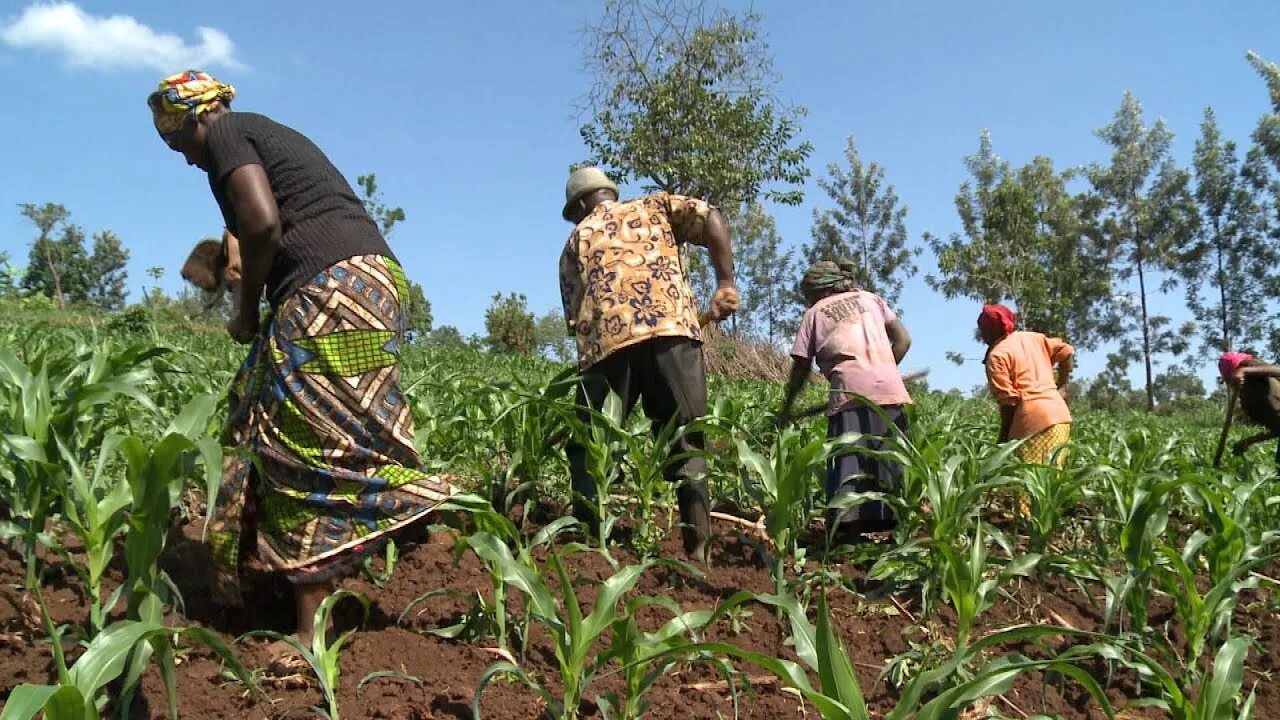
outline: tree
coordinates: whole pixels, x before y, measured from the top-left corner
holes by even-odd
[[[16,270],[12,266],[9,254],[0,250],[0,297],[6,297],[10,296],[16,292],[18,284],[18,275]]]
[[[568,335],[564,318],[560,311],[552,310],[536,319],[534,334],[534,346],[539,353],[549,358],[562,362],[571,362],[575,357],[576,350],[573,338]]]
[[[1203,220],[1180,268],[1186,287],[1187,303],[1199,323],[1204,339],[1204,352],[1227,351],[1245,344],[1256,344],[1264,341],[1266,326],[1258,321],[1258,309],[1265,306],[1280,256],[1267,234],[1266,210],[1259,193],[1267,186],[1267,171],[1258,153],[1253,153],[1248,167],[1241,166],[1234,142],[1222,139],[1212,108],[1206,108],[1194,155],[1195,197]]]
[[[896,304],[905,280],[918,272],[914,259],[921,250],[907,247],[906,206],[901,205],[893,185],[884,183],[885,169],[876,162],[864,164],[858,153],[854,137],[847,138],[845,153],[848,171],[833,163],[828,165],[828,177],[817,181],[836,207],[820,212],[815,209],[811,243],[803,249],[808,262],[849,257],[858,261],[859,273],[857,280],[859,286],[882,296],[891,304]]]
[[[1254,140],[1275,167],[1280,170],[1280,65],[1267,61],[1253,51],[1247,51],[1246,58],[1263,79],[1269,91],[1273,112],[1262,117],[1254,134]]]
[[[65,306],[63,276],[74,261],[74,244],[75,232],[69,232],[70,212],[61,204],[47,203],[42,206],[23,202],[19,206],[21,214],[37,227],[38,234],[32,246],[27,269],[22,282],[23,288],[28,291],[43,294],[54,299],[60,308]],[[55,239],[54,234],[60,226],[64,232],[61,240]],[[83,253],[82,232],[79,252]]]
[[[410,281],[408,285],[408,296],[404,304],[403,313],[406,331],[406,341],[410,343],[417,343],[426,339],[431,331],[433,323],[433,316],[430,302],[426,299],[421,286]]]
[[[795,284],[796,267],[794,251],[784,247],[773,217],[758,203],[751,203],[732,215],[730,227],[735,241],[736,254],[740,259],[737,275],[742,299],[740,310],[731,318],[732,327],[761,337],[776,345],[794,333],[798,323],[798,314],[795,307],[799,296]]]
[[[393,229],[406,218],[405,211],[400,206],[391,207],[386,204],[378,188],[375,173],[357,176],[357,184],[361,189],[361,199],[366,211],[378,226],[385,239],[389,239]],[[431,304],[426,298],[422,286],[408,278],[408,297],[404,299],[402,312],[405,320],[406,340],[411,343],[425,339],[431,331],[433,319]]]
[[[110,230],[104,230],[94,235],[93,251],[88,260],[89,268],[89,277],[92,283],[87,292],[87,301],[103,309],[114,311],[124,309],[127,297],[126,283],[127,275],[126,265],[129,257],[129,251],[124,248],[118,236]]]
[[[585,29],[585,63],[595,80],[583,99],[583,111],[591,119],[579,131],[597,162],[612,170],[620,180],[641,179],[647,187],[708,199],[728,208],[761,196],[786,204],[799,204],[803,196],[800,187],[809,173],[804,162],[813,148],[807,143],[795,143],[803,108],[784,105],[775,94],[777,84],[757,13],[732,14],[722,9],[711,11],[703,0],[617,0],[606,4],[603,16]]]
[[[1051,160],[1041,156],[1015,170],[995,154],[989,134],[983,131],[977,153],[964,158],[973,180],[964,182],[955,200],[964,234],[954,233],[945,241],[926,233],[925,239],[937,257],[938,273],[925,277],[930,286],[948,298],[965,297],[981,302],[1011,302],[1016,308],[1025,327],[1065,338],[1080,348],[1091,349],[1119,333],[1120,318],[1110,306],[1111,281],[1109,256],[1098,235],[1096,220],[1101,200],[1095,196],[1067,190],[1076,172],[1055,170]]]
[[[533,352],[535,344],[535,322],[533,314],[528,311],[526,295],[512,292],[505,297],[499,292],[494,295],[490,306],[485,313],[485,325],[486,335],[483,341],[487,349],[493,352],[513,352],[529,355]]]
[[[1190,174],[1176,167],[1168,154],[1173,136],[1161,119],[1148,129],[1143,119],[1141,104],[1127,91],[1112,121],[1095,133],[1114,150],[1108,166],[1093,164],[1088,175],[1098,194],[1108,202],[1102,233],[1114,259],[1113,272],[1120,281],[1138,280],[1136,303],[1130,298],[1123,299],[1122,311],[1138,312],[1138,338],[1122,337],[1122,348],[1128,356],[1143,358],[1148,411],[1155,408],[1153,357],[1161,353],[1181,354],[1190,343],[1186,334],[1171,327],[1167,317],[1150,314],[1148,291],[1155,282],[1178,265],[1197,224],[1195,204],[1189,190]],[[1168,274],[1158,286],[1162,292],[1171,289],[1174,280]]]
[[[451,325],[446,325],[433,329],[429,334],[427,340],[427,344],[432,347],[441,348],[458,349],[467,347],[468,343],[463,337],[458,329]]]

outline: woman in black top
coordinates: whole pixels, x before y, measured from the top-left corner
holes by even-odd
[[[408,291],[404,273],[350,185],[317,147],[298,132],[258,114],[230,111],[235,89],[195,70],[167,77],[147,100],[162,138],[190,164],[204,170],[231,235],[238,239],[240,276],[237,309],[226,328],[233,338],[252,347],[230,391],[227,443],[250,451],[252,462],[237,454],[227,457],[209,535],[218,569],[214,592],[226,603],[239,604],[239,566],[255,550],[270,568],[285,573],[296,586],[298,641],[310,647],[315,607],[333,590],[333,581],[398,530],[422,519],[454,491],[446,479],[424,473],[413,440],[412,418],[399,384],[398,351],[404,329],[400,303]],[[291,659],[284,646],[276,649],[277,661]],[[235,266],[234,258],[223,258],[220,267]]]

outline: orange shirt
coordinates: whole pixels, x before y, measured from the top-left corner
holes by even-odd
[[[985,364],[991,396],[1002,406],[1015,407],[1009,440],[1030,437],[1054,425],[1073,421],[1070,412],[1056,385],[1054,365],[1072,357],[1075,349],[1063,340],[1028,331],[1018,331],[1010,334],[990,349]]]

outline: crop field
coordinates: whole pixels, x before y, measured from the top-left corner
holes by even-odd
[[[712,377],[710,414],[703,420],[717,520],[710,564],[685,563],[673,518],[674,490],[661,479],[668,432],[655,443],[644,420],[611,407],[583,425],[571,413],[573,378],[565,368],[533,358],[407,348],[403,382],[414,407],[418,448],[432,468],[465,478],[464,491],[421,533],[401,537],[321,606],[335,629],[305,653],[311,669],[287,678],[267,673],[266,643],[294,626],[290,586],[282,578],[249,569],[243,609],[224,609],[210,601],[211,558],[203,540],[208,494],[216,485],[225,451],[219,441],[225,391],[243,351],[220,335],[53,326],[9,320],[0,329],[0,719],[181,718],[682,718],[1172,718],[1190,720],[1280,717],[1280,691],[1271,677],[1280,653],[1275,588],[1280,499],[1271,452],[1264,447],[1211,468],[1221,417],[1114,416],[1079,413],[1066,469],[1026,466],[995,442],[997,415],[991,404],[939,393],[917,392],[909,436],[887,449],[907,467],[896,532],[856,545],[833,545],[822,528],[821,474],[828,457],[849,450],[852,437],[829,439],[820,417],[778,431],[773,421],[781,386]],[[568,431],[588,444],[609,541],[589,540],[566,515],[568,480],[562,448],[553,440]]]

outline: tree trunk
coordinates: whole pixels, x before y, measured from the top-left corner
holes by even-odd
[[[60,283],[60,275],[54,262],[51,247],[51,241],[46,241],[44,246],[46,261],[54,287],[54,294],[56,303],[59,309],[64,309],[64,301]]]
[[[1229,324],[1229,317],[1225,284],[1225,273],[1223,263],[1224,252],[1222,246],[1221,232],[1219,226],[1219,222],[1215,219],[1214,223],[1215,245],[1217,258],[1217,281],[1220,297],[1220,318],[1222,325],[1222,334],[1223,352],[1229,352],[1232,348]]]
[[[1143,259],[1141,242],[1136,240],[1136,249],[1135,253],[1138,282],[1139,280],[1143,351],[1145,370],[1145,386],[1148,413],[1155,410],[1152,365],[1152,356],[1148,318],[1147,297],[1145,291],[1145,283]]]

